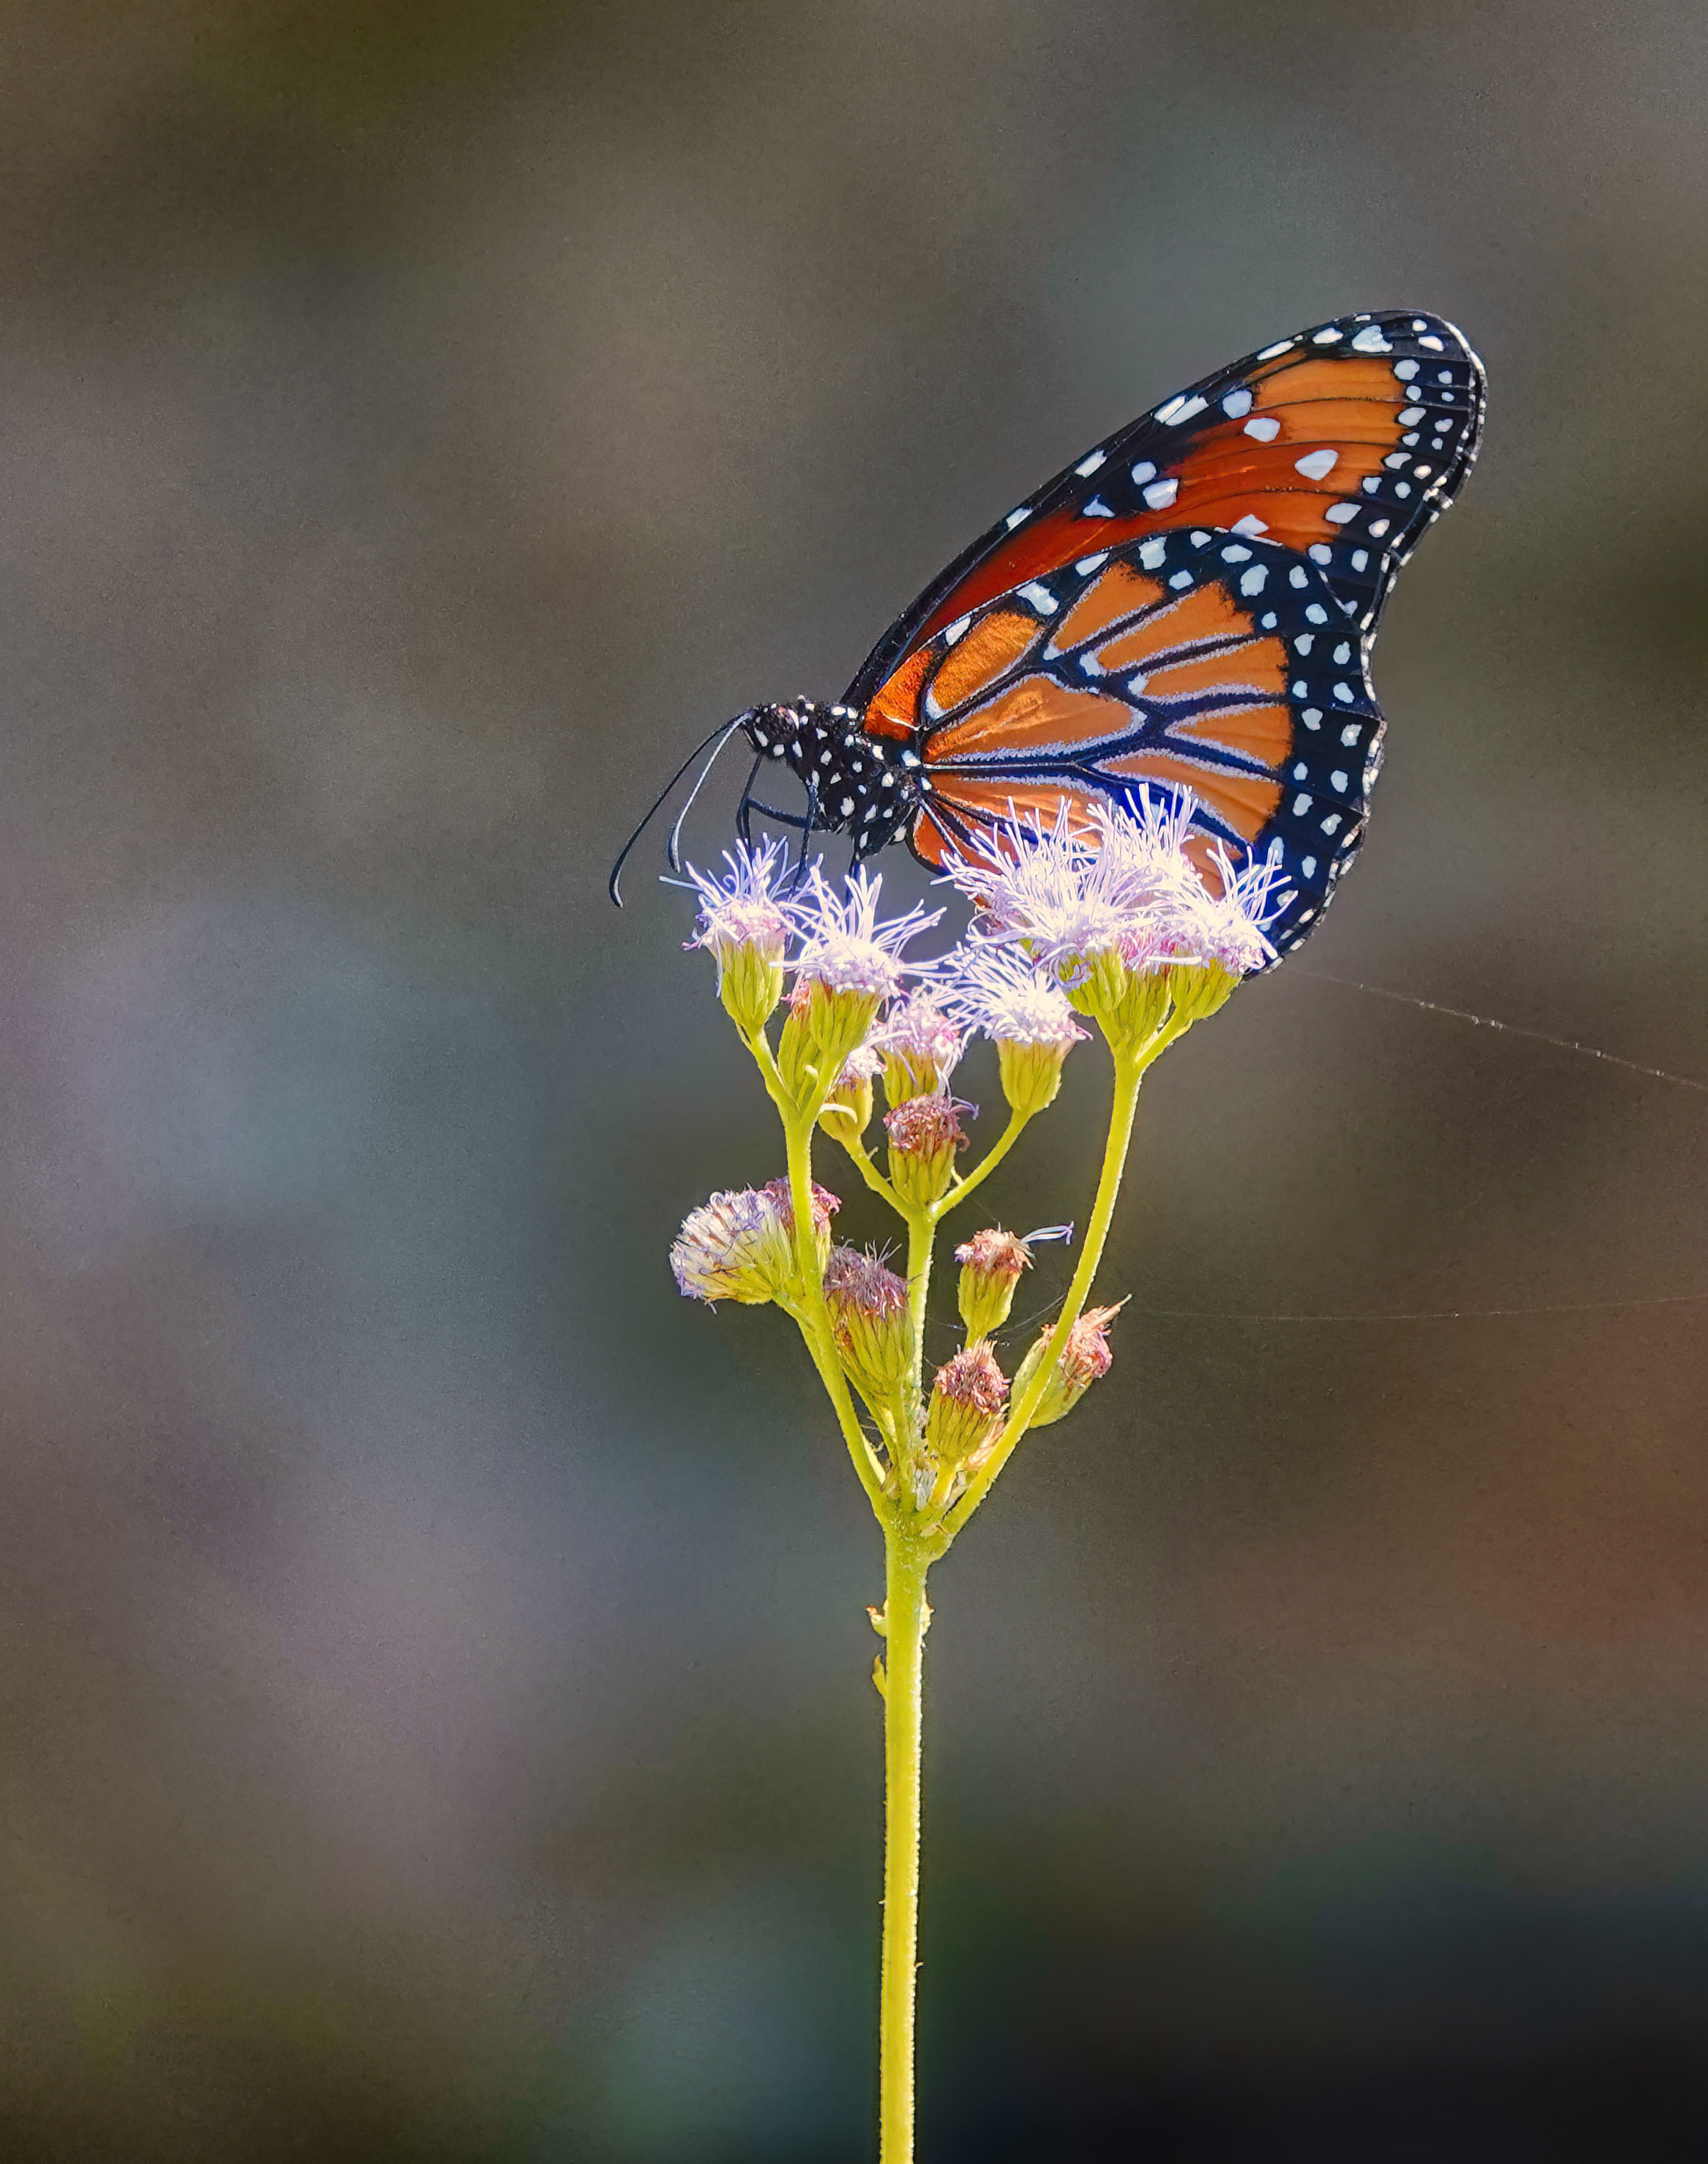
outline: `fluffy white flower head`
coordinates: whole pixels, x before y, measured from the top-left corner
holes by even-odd
[[[1014,947],[995,943],[963,945],[943,960],[940,981],[944,1006],[956,1020],[994,1042],[1066,1048],[1087,1037],[1056,977],[1037,968]]]
[[[918,907],[882,922],[877,915],[883,880],[862,869],[848,877],[840,895],[815,864],[804,897],[793,906],[801,943],[791,965],[799,986],[817,982],[830,991],[886,1000],[897,995],[909,966],[901,961],[902,950],[910,940],[940,921],[941,911],[928,913]]]
[[[945,876],[975,904],[974,938],[984,942],[1021,943],[1037,962],[1068,974],[1082,969],[1087,957],[1116,952],[1131,927],[1131,913],[1115,865],[1107,865],[1088,837],[1084,820],[1074,822],[1065,801],[1050,823],[1035,813],[1003,823],[974,839],[972,855],[947,864]]]
[[[1239,869],[1218,846],[1212,859],[1223,890],[1217,895],[1186,850],[1197,806],[1189,793],[1154,792],[1144,786],[1129,807],[1100,801],[1071,817],[1065,803],[1048,825],[1035,815],[1004,823],[979,838],[969,860],[949,866],[946,876],[975,902],[974,943],[1020,948],[1041,970],[1071,988],[1083,982],[1099,957],[1113,956],[1134,972],[1179,964],[1213,964],[1237,976],[1264,965],[1275,953],[1261,927],[1277,906],[1278,865],[1267,862]]]
[[[1218,895],[1202,883],[1177,906],[1158,911],[1156,960],[1160,964],[1182,964],[1214,966],[1237,978],[1261,969],[1274,960],[1276,951],[1264,928],[1288,898],[1278,858],[1255,862],[1238,869],[1219,847],[1213,857],[1222,890]]]
[[[685,867],[700,900],[694,937],[688,945],[710,950],[721,963],[741,948],[755,948],[780,961],[792,927],[791,906],[777,890],[787,867],[787,849],[782,842],[768,838],[755,848],[741,842],[724,854],[725,873],[705,873],[690,864]]]
[[[943,1090],[961,1057],[966,1041],[965,1032],[945,1011],[930,989],[917,989],[891,1010],[870,1041],[872,1048],[883,1058],[887,1074],[897,1086],[890,1090],[893,1100]]]

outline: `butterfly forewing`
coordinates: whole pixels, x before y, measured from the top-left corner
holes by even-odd
[[[866,711],[915,645],[986,602],[1096,553],[1191,521],[1282,543],[1308,555],[1364,629],[1373,626],[1396,571],[1424,528],[1453,498],[1475,457],[1483,411],[1483,370],[1463,335],[1445,320],[1415,311],[1348,316],[1275,343],[1171,398],[1086,454],[990,529],[924,591],[878,643],[846,696],[846,704]]]
[[[1132,803],[1141,787],[1191,796],[1205,867],[1219,845],[1235,865],[1275,858],[1291,895],[1269,928],[1279,952],[1305,938],[1361,840],[1383,725],[1367,681],[1365,638],[1321,568],[1292,549],[1259,538],[1200,527],[1172,529],[1086,557],[988,601],[924,641],[907,665],[909,704],[889,692],[895,720],[919,744],[929,789],[910,840],[927,864],[965,853],[993,822],[1017,816],[1086,812],[1096,801]]]

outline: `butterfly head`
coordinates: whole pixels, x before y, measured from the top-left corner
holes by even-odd
[[[804,832],[848,833],[854,838],[856,861],[876,854],[904,827],[915,808],[921,790],[920,761],[912,749],[866,733],[857,708],[802,699],[754,709],[741,717],[741,727],[762,764],[786,766],[807,791]]]

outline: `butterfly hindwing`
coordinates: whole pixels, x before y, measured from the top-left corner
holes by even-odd
[[[1236,530],[1307,553],[1365,630],[1373,626],[1395,574],[1428,524],[1454,499],[1475,454],[1485,399],[1482,365],[1460,332],[1441,318],[1417,311],[1349,315],[1272,344],[1171,398],[1087,452],[986,533],[921,594],[885,635],[854,680],[844,702],[863,712],[919,643],[997,596],[1061,570],[1078,559],[1187,522]]]
[[[1256,538],[1202,528],[1175,528],[1096,553],[989,601],[925,641],[908,666],[909,702],[891,697],[892,722],[917,746],[928,787],[909,839],[928,864],[965,851],[980,828],[1012,816],[1087,808],[1098,799],[1129,802],[1140,788],[1192,795],[1205,861],[1218,843],[1236,864],[1276,857],[1291,896],[1268,928],[1282,953],[1303,939],[1360,844],[1380,756],[1382,721],[1367,680],[1367,638],[1319,566],[1296,551]]]

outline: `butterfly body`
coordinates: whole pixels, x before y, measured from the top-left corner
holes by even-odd
[[[1384,729],[1368,676],[1371,642],[1395,576],[1423,531],[1454,499],[1475,456],[1484,406],[1483,369],[1463,335],[1438,317],[1393,310],[1344,317],[1272,344],[1178,393],[1092,448],[992,527],[924,590],[875,646],[839,703],[798,701],[740,716],[756,764],[738,818],[745,833],[755,811],[803,829],[850,834],[857,861],[901,838],[929,865],[965,854],[998,822],[1134,801],[1142,790],[1189,800],[1206,879],[1217,860],[1277,862],[1290,898],[1269,929],[1278,953],[1307,938],[1363,838]],[[804,812],[789,814],[752,795],[762,770],[781,765],[806,790]]]

